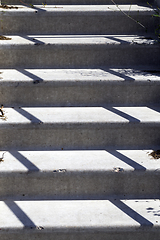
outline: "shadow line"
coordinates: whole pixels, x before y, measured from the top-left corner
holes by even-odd
[[[128,41],[127,41],[113,37],[109,36],[104,37],[106,38],[114,41],[116,41],[120,43],[126,43],[127,45]]]
[[[40,171],[40,169],[25,157],[20,153],[17,151],[9,151],[9,153],[13,156],[21,163],[28,169],[28,173],[30,171],[34,172],[32,171],[36,172]]]
[[[4,202],[13,213],[21,222],[24,226],[24,228],[36,228],[36,225],[34,223],[26,214],[14,201],[12,202],[4,201]]]
[[[152,106],[148,105],[150,106],[147,105],[148,108],[159,113],[160,113],[160,106],[156,105],[150,105]]]
[[[23,35],[21,36],[20,37],[30,41],[34,43],[36,43],[34,44],[38,46],[39,45],[44,45],[45,43],[44,42],[39,40],[35,38],[33,37],[35,36],[31,37],[28,36],[24,35],[26,36]]]
[[[34,84],[36,84],[44,81],[43,80],[43,79],[39,77],[32,73],[31,73],[25,69],[15,69],[18,71],[23,74],[32,79]]]
[[[124,81],[135,81],[135,79],[131,77],[125,75],[119,72],[117,72],[112,69],[107,69],[107,73],[108,72],[119,77],[124,79]],[[104,70],[105,70],[105,69],[104,68]]]
[[[148,220],[132,209],[125,204],[121,201],[118,199],[114,200],[109,200],[110,202],[126,214],[141,225],[141,227],[153,227],[153,223]]]
[[[37,10],[37,11],[46,12],[46,9],[39,8],[32,4],[28,4],[20,0],[21,5],[22,5],[29,8]]]
[[[139,123],[140,121],[140,120],[129,115],[119,110],[112,107],[104,107],[105,109],[114,113],[126,119],[130,122],[134,122]]]
[[[142,171],[146,171],[146,168],[143,166],[139,164],[133,160],[129,158],[121,153],[120,153],[115,150],[105,150],[122,161],[129,165],[135,169],[135,171],[141,170]]]
[[[16,111],[25,117],[33,123],[36,124],[34,123],[39,124],[43,123],[40,119],[36,118],[36,117],[25,110],[21,108],[14,108],[15,112]]]

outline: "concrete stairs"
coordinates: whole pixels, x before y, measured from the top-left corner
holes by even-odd
[[[146,27],[145,29],[133,20],[124,15],[111,1],[98,0],[47,0],[42,4],[41,0],[13,0],[5,0],[1,4],[12,4],[12,9],[0,8],[0,34],[8,38],[8,40],[0,40],[0,102],[3,106],[0,111],[0,214],[0,239],[5,240],[47,240],[89,240],[93,239],[104,240],[141,240],[160,239],[160,160],[151,156],[152,150],[160,150],[160,46],[154,33],[155,29],[159,23],[157,18],[152,17],[155,11],[144,2],[129,2],[124,0],[116,2],[121,10]]]

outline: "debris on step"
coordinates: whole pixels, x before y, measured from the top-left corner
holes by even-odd
[[[2,35],[0,35],[0,40],[11,40],[13,38],[6,37]]]
[[[0,117],[2,120],[6,120],[7,119],[4,113],[3,106],[4,105],[1,105],[0,112],[1,113]]]
[[[3,106],[2,104],[0,110],[1,114],[0,117],[4,116],[3,107]]]
[[[36,229],[41,230],[43,230],[45,228],[41,226],[37,226]]]
[[[153,157],[155,159],[159,159],[160,157],[160,150],[155,150],[157,151],[152,151],[149,155]]]
[[[131,44],[134,44],[143,45],[141,44],[146,45],[152,45],[158,42],[154,39],[150,37],[137,37],[133,39]]]
[[[34,8],[34,5],[33,4],[29,4],[30,6],[30,7]]]
[[[37,84],[40,83],[40,80],[35,80],[34,79],[33,84]]]
[[[6,153],[5,151],[2,155],[2,157],[0,157],[0,162],[4,162],[4,154]]]
[[[18,7],[16,6],[12,6],[4,5],[0,5],[0,8],[7,9],[18,9]]]
[[[113,170],[113,172],[123,172],[124,170],[124,169],[119,167],[115,167]]]
[[[66,169],[60,169],[56,170],[53,170],[54,173],[62,173],[66,172]]]

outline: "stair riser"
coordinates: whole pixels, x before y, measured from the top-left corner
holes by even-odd
[[[0,144],[0,210],[2,216],[0,220],[0,239],[5,240],[42,240],[105,240],[141,240],[160,239],[159,205],[160,187],[160,178],[158,161],[151,156],[151,151],[159,149],[160,143],[160,108],[149,104],[160,103],[160,88],[158,76],[158,72],[152,71],[159,69],[160,57],[160,46],[151,38],[144,38],[137,35],[145,33],[144,29],[119,12],[113,11],[107,14],[96,9],[96,13],[78,10],[70,11],[54,9],[56,13],[45,10],[45,6],[40,10],[28,7],[21,10],[0,10],[0,35],[13,35],[11,41],[0,41],[0,67],[4,69],[0,73],[0,104],[5,105],[0,115],[0,129],[1,133]],[[148,33],[154,33],[156,19],[152,18],[150,13],[145,13],[140,9],[137,20],[148,28]],[[53,77],[61,71],[54,71],[50,68],[66,68],[65,76],[70,76],[69,80],[65,82],[63,72],[58,81]],[[143,74],[133,71],[119,70],[117,74],[111,67],[135,68],[135,66],[141,67]],[[95,67],[102,73],[103,81],[93,79]],[[88,75],[93,82],[85,81],[85,68],[92,69]],[[73,70],[81,77],[72,84]],[[40,0],[23,0],[28,3],[41,3]],[[60,0],[60,2],[73,4],[76,0]],[[98,0],[79,0],[84,4],[89,1],[98,4]],[[72,106],[68,108],[54,108],[41,106]],[[8,3],[16,4],[22,0],[8,0]],[[101,106],[99,107],[82,108],[73,106],[89,106]],[[108,76],[114,76],[111,82],[107,80]],[[25,75],[23,82],[17,78]],[[10,74],[8,68],[18,75]],[[109,68],[108,74],[104,71],[105,67]],[[8,105],[20,107],[4,108]],[[22,104],[32,108],[21,108]],[[151,77],[147,69],[155,75]],[[84,151],[80,150],[99,150],[97,151]],[[129,104],[138,106],[128,107]],[[129,37],[128,34],[137,34]],[[5,0],[1,2],[6,4]]]
[[[99,67],[103,66],[110,67],[123,67],[144,66],[154,66],[155,68],[159,66],[160,58],[160,49],[159,45],[155,46],[137,45],[127,45],[123,46],[119,45],[115,46],[110,45],[102,46],[97,44],[88,46],[83,44],[71,45],[59,45],[61,44],[53,46],[49,45],[36,46],[2,46],[0,50],[1,53],[0,58],[0,64],[1,68],[65,68],[76,68]]]
[[[87,13],[80,12],[70,13],[60,12],[51,14],[43,12],[37,13],[21,13],[15,12],[14,14],[8,13],[1,15],[1,25],[0,34],[49,34],[110,34],[142,34],[146,34],[145,29],[136,23],[132,20],[128,18],[120,12],[112,12],[109,14],[106,12],[100,14],[99,12],[95,13],[85,12]],[[136,20],[143,24],[147,28],[149,33],[154,33],[157,25],[155,21],[158,20],[147,13],[139,13],[138,16],[134,13],[129,14]]]
[[[22,238],[22,233],[23,235],[23,239],[26,240],[30,239],[31,240],[39,239],[40,240],[54,240],[52,239],[59,240],[65,240],[69,239],[74,240],[81,240],[85,239],[92,240],[100,239],[101,240],[105,239],[110,240],[122,240],[126,239],[131,240],[136,240],[134,239],[141,240],[152,239],[154,236],[154,239],[159,239],[160,237],[159,228],[154,230],[146,230],[144,226],[140,230],[136,228],[129,229],[120,229],[117,227],[115,231],[106,231],[104,230],[100,231],[92,229],[87,229],[84,226],[83,231],[77,230],[77,233],[73,228],[73,231],[67,232],[67,230],[62,231],[58,229],[52,231],[48,230],[49,231],[43,229],[41,230],[37,230],[35,231],[34,229],[28,230],[23,229],[23,231],[17,231],[1,232],[0,235],[1,239],[6,240],[14,240],[12,239],[21,240]]]
[[[45,82],[39,82],[33,79],[33,82],[24,84],[18,83],[11,83],[6,86],[4,82],[0,84],[0,103],[4,105],[5,107],[10,106],[87,106],[104,106],[112,104],[113,105],[125,105],[129,104],[136,105],[152,104],[156,104],[160,103],[160,84],[155,82],[146,82],[145,84],[127,83],[123,82],[118,84],[112,84],[108,83],[104,84],[104,82],[88,83],[85,82],[81,83],[75,82],[68,84],[67,81],[62,83],[57,84],[58,80],[54,82],[50,83]]]
[[[57,173],[52,172],[48,173],[42,172],[36,172],[20,173],[12,174],[14,173],[4,174],[2,172],[0,179],[0,198],[7,198],[5,197],[14,198],[19,198],[23,199],[29,198],[36,199],[104,199],[110,196],[114,196],[114,195],[126,197],[126,196],[135,197],[147,197],[151,195],[154,197],[159,196],[160,192],[160,174],[155,172],[145,172],[140,171],[128,172],[120,172],[118,173],[110,171],[111,172],[88,172],[84,173],[78,172],[70,172],[65,169],[66,172],[62,173],[56,172]]]
[[[77,149],[105,149],[110,146],[124,149],[125,148],[131,148],[138,147],[139,149],[148,148],[152,146],[158,145],[160,141],[159,130],[160,132],[160,126],[155,124],[130,123],[126,124],[90,124],[92,123],[75,125],[73,124],[63,124],[58,125],[49,125],[48,127],[44,124],[26,125],[15,125],[8,127],[3,126],[1,129],[1,136],[4,136],[0,140],[0,148],[6,150],[12,149],[23,150],[53,150],[66,149],[70,150]]]

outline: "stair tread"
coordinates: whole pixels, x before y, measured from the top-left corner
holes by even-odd
[[[109,232],[107,231],[124,230],[144,230],[143,226],[147,231],[146,227],[158,230],[160,226],[159,217],[159,209],[160,199],[135,199],[133,200],[109,199],[107,200],[97,200],[57,201],[0,201],[0,207],[3,218],[0,218],[1,231],[0,232],[12,230],[16,231],[24,230],[24,227],[28,227],[28,231],[39,230],[47,231],[47,230],[63,232],[76,232],[80,230],[83,231],[96,231],[94,230]]]
[[[114,33],[121,34],[125,33],[128,34],[145,34],[145,29],[149,33],[155,34],[154,31],[158,25],[158,21],[152,17],[155,13],[154,9],[150,7],[146,6],[132,5],[120,5],[121,10],[116,6],[118,5],[110,5],[50,5],[45,7],[42,5],[37,5],[33,8],[28,6],[18,6],[18,9],[6,9],[6,12],[2,7],[0,10],[0,14],[2,18],[1,29],[1,34],[46,34],[50,33],[51,34],[116,34]],[[125,16],[129,14],[129,17]]]
[[[16,150],[8,151],[0,151],[0,157],[4,156],[3,157],[3,161],[0,165],[0,173],[11,174],[20,173],[27,173],[28,171],[35,172],[39,174],[39,172],[50,173],[56,172],[59,173],[84,172],[96,173],[97,172],[118,172],[118,167],[120,172],[124,172],[125,173],[136,170],[156,172],[158,175],[159,164],[159,160],[154,158],[149,155],[153,150],[116,150],[110,149],[108,150],[101,150],[61,151],[14,151]]]
[[[52,46],[59,45],[78,45],[76,46],[85,45],[92,45],[90,46],[96,45],[100,45],[104,46],[111,45],[115,47],[117,45],[124,45],[129,44],[127,45],[142,46],[147,47],[147,45],[155,45],[159,47],[159,46],[156,40],[152,39],[152,37],[148,37],[148,35],[144,36],[130,35],[25,35],[16,35],[9,35],[5,36],[11,38],[11,40],[4,40],[0,41],[0,48],[2,48],[12,46],[28,46],[29,48],[32,46],[38,47],[41,46],[41,47],[46,45],[50,47]]]
[[[2,15],[6,15],[10,14],[11,15],[16,14],[16,15],[21,13],[25,14],[29,13],[33,13],[38,10],[38,14],[43,14],[48,13],[46,14],[53,13],[62,13],[67,12],[69,13],[74,12],[78,13],[79,12],[80,14],[91,13],[103,14],[103,12],[108,13],[109,15],[110,12],[116,14],[121,14],[120,10],[118,9],[116,5],[110,4],[112,5],[46,5],[45,7],[42,5],[35,5],[34,3],[34,8],[33,8],[29,6],[15,5],[19,8],[17,9],[5,9],[5,13]],[[141,6],[137,4],[127,5],[129,4],[122,4],[118,7],[120,7],[122,11],[132,14],[134,12],[136,12],[136,15],[138,10],[141,13],[145,13],[146,15],[146,12],[150,13],[150,14],[154,12],[154,11],[151,7],[147,6]],[[4,12],[4,8],[0,8],[0,12]]]
[[[151,106],[148,107],[146,106],[134,107],[25,107],[21,108],[17,107],[11,108],[4,108],[4,116],[5,117],[1,116],[0,121],[0,127],[14,124],[15,126],[19,127],[23,124],[27,124],[27,126],[34,124],[34,123],[42,128],[46,124],[51,124],[51,126],[58,124],[104,124],[115,123],[119,124],[128,123],[139,123],[137,124],[143,123],[160,124],[160,108],[158,107],[155,108]]]
[[[45,7],[49,5],[60,4],[65,4],[69,5],[74,4],[78,5],[81,4],[91,4],[89,5],[97,4],[95,5],[104,4],[112,4],[112,2],[108,0],[98,0],[100,1],[94,0],[62,0],[44,0]],[[42,5],[42,0],[23,0],[23,5],[28,4],[33,4]],[[22,4],[22,1],[18,0],[1,0],[2,4],[20,4],[20,1]],[[137,3],[137,1],[135,0],[130,1],[126,0],[117,0],[116,3],[121,4],[130,4]],[[147,3],[143,0],[139,0],[139,3],[141,4],[145,4]],[[151,0],[148,2],[151,4],[155,3]]]
[[[107,67],[125,67],[132,68],[138,65],[145,67],[149,65],[153,67],[159,66],[160,50],[160,46],[157,41],[149,38],[145,38],[144,36],[140,37],[136,35],[60,35],[39,35],[17,36],[10,36],[13,40],[5,40],[0,42],[0,48],[1,54],[0,58],[1,68],[73,68],[96,68],[104,65]],[[148,54],[152,54],[152,58],[148,58]],[[124,57],[122,58],[122,53]]]
[[[106,68],[96,69],[0,69],[0,84],[2,85],[10,83],[20,84],[27,83],[33,83],[33,80],[38,80],[42,84],[46,84],[46,82],[52,84],[58,84],[61,82],[66,85],[72,83],[78,84],[78,82],[98,82],[102,81],[104,85],[104,83],[115,83],[122,82],[124,85],[124,81],[131,84],[140,83],[145,84],[149,82],[155,84],[160,82],[160,72],[152,70],[138,69],[123,69]]]
[[[54,5],[37,4],[31,7],[24,1],[23,5],[17,5],[19,9],[6,9],[0,8],[1,24],[1,34],[12,39],[0,41],[1,62],[0,76],[1,89],[0,94],[2,107],[0,113],[0,127],[1,131],[0,148],[0,211],[2,216],[0,220],[0,237],[5,240],[15,239],[20,240],[23,236],[24,240],[47,239],[109,239],[159,239],[160,231],[159,166],[159,159],[155,159],[149,154],[154,150],[159,150],[160,109],[159,100],[160,73],[157,69],[159,61],[159,53],[160,47],[153,32],[159,18],[152,18],[155,11],[151,6],[137,4],[103,5],[104,0],[100,0],[101,5]],[[126,18],[126,14],[130,15],[136,21]],[[88,0],[96,4],[98,0]],[[147,28],[149,34],[143,34]],[[88,1],[79,0],[82,4]],[[87,92],[93,84],[91,91]],[[110,99],[113,94],[115,99]],[[132,100],[128,100],[131,94]],[[64,4],[65,0],[59,1]],[[27,1],[34,4],[32,0]],[[57,103],[62,98],[61,102]]]

